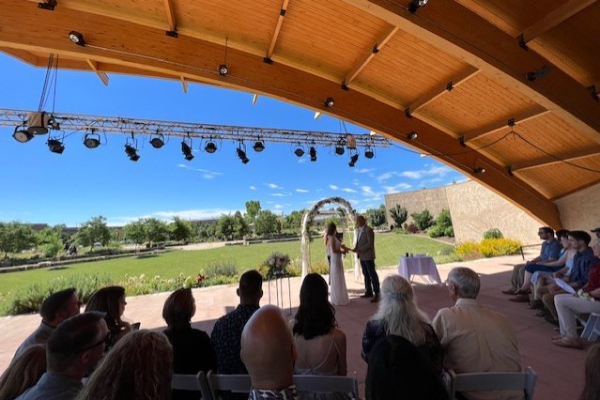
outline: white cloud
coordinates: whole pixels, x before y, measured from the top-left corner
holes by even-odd
[[[284,207],[280,204],[276,204],[272,207],[275,209],[283,209]]]
[[[412,188],[412,185],[405,183],[399,183],[399,184],[391,186],[383,186],[386,191],[386,193],[393,193],[407,190]]]
[[[356,193],[358,192],[354,189],[350,188],[341,188],[340,190],[347,193]]]
[[[307,159],[305,158],[299,158],[298,161],[298,163],[303,164],[307,162]]]
[[[352,182],[355,186],[359,186],[360,184],[358,179],[353,179]]]
[[[394,176],[397,173],[395,172],[387,172],[380,175],[376,178],[378,180],[376,181],[382,182],[387,180]]]
[[[177,166],[180,168],[186,169],[202,173],[202,177],[205,179],[212,179],[218,176],[223,175],[222,173],[199,168],[194,168],[184,164],[178,164]]]
[[[377,194],[372,190],[373,189],[369,186],[361,186],[361,191],[364,196],[373,196]]]
[[[373,168],[363,168],[361,169],[355,169],[354,172],[358,174],[364,174],[369,173],[375,171],[375,169]]]
[[[269,187],[271,189],[282,189],[282,187],[276,184],[272,183],[266,183],[265,185]]]
[[[338,190],[339,188],[338,186],[330,184],[329,187],[330,189],[334,190]]]
[[[255,186],[251,186],[249,187],[251,191],[252,190],[255,191],[256,189],[256,187]]]
[[[429,168],[425,169],[410,171],[404,171],[399,174],[400,176],[405,177],[411,179],[420,179],[424,177],[432,176],[436,177],[440,177],[440,178],[445,176],[453,171],[451,168],[444,166],[429,166]]]
[[[290,193],[271,193],[270,195],[274,197],[284,197],[289,196],[292,194]]]
[[[224,214],[233,214],[237,211],[243,211],[241,210],[237,210],[217,208],[212,208],[208,209],[197,209],[173,211],[157,211],[149,214],[134,216],[120,216],[107,218],[107,224],[110,226],[123,226],[130,222],[135,221],[141,218],[156,218],[165,221],[171,221],[176,216],[186,220],[201,220],[217,218]]]
[[[309,190],[297,188],[297,189],[294,190],[298,193],[308,193],[309,191]]]

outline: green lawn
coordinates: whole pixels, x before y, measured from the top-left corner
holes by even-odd
[[[274,251],[288,254],[291,259],[301,259],[300,241],[289,242],[257,244],[248,246],[233,246],[197,251],[169,251],[153,257],[138,258],[130,257],[111,260],[70,265],[64,269],[51,271],[44,269],[0,274],[0,292],[5,294],[12,290],[22,288],[36,282],[41,283],[61,276],[68,277],[74,275],[107,275],[114,281],[124,280],[125,276],[138,276],[142,274],[149,276],[159,275],[164,278],[176,277],[181,274],[194,276],[211,263],[233,263],[239,271],[256,268]],[[376,234],[377,265],[381,267],[397,265],[399,256],[408,253],[426,253],[435,257],[439,263],[445,258],[439,255],[452,247],[424,237],[391,233]],[[315,239],[311,244],[311,262],[323,262],[325,258],[325,250],[321,239]],[[347,268],[351,267],[350,263],[351,257],[346,257],[345,262]]]

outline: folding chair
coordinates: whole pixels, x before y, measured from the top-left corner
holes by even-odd
[[[186,391],[198,392],[198,399],[202,398],[201,397],[200,392],[200,387],[197,375],[172,374],[171,389]]]
[[[578,320],[583,324],[584,328],[581,334],[581,338],[590,341],[595,341],[600,335],[600,314],[596,313],[591,313],[587,319],[587,320],[578,317]]]
[[[340,376],[298,375],[294,375],[294,381],[299,392],[322,393],[341,393],[350,394],[352,399],[359,400],[358,389],[358,383],[355,377]]]
[[[208,388],[207,388],[201,389],[204,400],[219,400],[218,391],[229,391],[233,393],[249,393],[251,389],[251,380],[249,375],[233,375],[215,374],[214,371],[209,371],[206,378]],[[200,382],[202,382],[201,378],[202,371],[199,375]],[[208,391],[206,397],[205,393],[207,389]]]
[[[451,378],[450,389],[450,398],[455,400],[456,392],[483,391],[492,390],[512,390],[517,391],[522,390],[524,394],[523,400],[532,400],[537,379],[537,374],[530,366],[524,372],[512,373],[498,372],[476,373],[469,373],[457,374],[451,370],[449,372]]]

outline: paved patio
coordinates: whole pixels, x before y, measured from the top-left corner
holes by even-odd
[[[517,333],[523,366],[533,366],[539,377],[535,395],[535,399],[576,399],[583,385],[585,351],[561,348],[552,345],[550,337],[556,334],[553,327],[540,318],[536,318],[531,310],[527,310],[524,304],[507,301],[508,296],[502,295],[499,290],[506,287],[514,264],[523,261],[519,255],[443,265],[438,268],[443,280],[451,268],[458,265],[467,266],[481,274],[482,288],[479,298],[481,303],[500,311],[509,317]],[[346,333],[348,346],[347,354],[349,375],[355,373],[360,383],[360,389],[364,394],[364,381],[366,374],[366,365],[360,357],[361,341],[364,326],[376,310],[376,305],[358,297],[363,291],[361,283],[355,282],[353,274],[347,274],[346,278],[352,301],[350,305],[336,308],[336,316],[341,328]],[[198,310],[193,320],[194,326],[210,333],[217,319],[237,306],[238,299],[235,293],[236,285],[200,288],[194,290]],[[39,315],[0,317],[0,371],[4,371],[18,346],[39,324]],[[143,329],[164,329],[165,324],[161,317],[163,304],[168,292],[153,295],[129,297],[125,315],[128,320],[141,322]],[[439,308],[452,305],[445,288],[425,285],[417,276],[415,286],[418,303],[432,318]],[[300,278],[290,278],[292,308],[297,307],[299,300]],[[380,278],[396,273],[395,269],[379,269]],[[265,284],[262,305],[269,302],[269,287]],[[285,281],[284,290],[286,311],[288,306],[288,289]],[[271,284],[271,303],[276,303],[274,284]]]

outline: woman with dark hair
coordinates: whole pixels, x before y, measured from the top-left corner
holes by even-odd
[[[109,336],[106,342],[105,349],[107,353],[115,344],[119,340],[126,334],[132,330],[132,326],[121,319],[123,315],[126,304],[125,289],[120,286],[108,286],[97,291],[91,296],[86,305],[85,312],[93,311],[97,311],[105,313],[105,318],[109,331]]]
[[[600,344],[591,346],[588,352],[585,364],[585,386],[579,400],[596,400],[600,398]]]
[[[165,302],[162,315],[168,326],[163,332],[169,340],[173,348],[174,366],[174,374],[196,374],[200,371],[217,370],[217,364],[215,355],[208,336],[206,332],[191,327],[191,319],[194,315],[196,310],[195,301],[191,289],[187,288],[181,288],[172,293]],[[176,400],[198,399],[198,394],[190,391],[173,390],[171,399]]]
[[[345,376],[347,372],[346,351],[346,336],[337,326],[334,309],[327,299],[327,283],[319,274],[311,273],[305,277],[300,290],[300,304],[293,323],[293,332],[297,355],[295,370],[295,374],[318,375],[338,375]]]
[[[327,252],[330,262],[329,280],[331,291],[331,304],[336,305],[345,305],[350,302],[346,286],[342,256],[345,252],[342,248],[341,242],[338,238],[336,227],[336,225],[332,222],[328,224],[326,234]]]
[[[8,367],[4,372],[0,378],[0,400],[13,400],[29,388],[35,385],[41,377],[46,371],[46,350],[45,345],[39,344],[35,344],[28,348],[18,356],[13,359]]]

